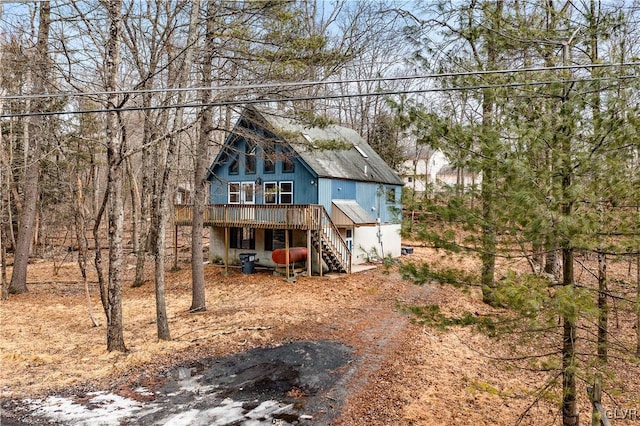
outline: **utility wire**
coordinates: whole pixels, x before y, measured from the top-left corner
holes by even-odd
[[[349,84],[356,83],[385,82],[415,80],[457,77],[513,74],[580,69],[623,67],[640,66],[640,62],[629,62],[627,63],[618,63],[574,65],[528,68],[519,68],[495,70],[457,72],[402,76],[331,80],[325,80],[294,82],[267,83],[226,86],[198,87],[182,87],[128,90],[112,91],[72,92],[66,92],[43,94],[24,94],[4,95],[0,96],[0,100],[15,100],[62,97],[82,97],[112,95],[131,95],[149,93],[161,93],[210,90],[217,91],[294,88],[308,86]]]
[[[289,102],[293,101],[322,100],[375,96],[383,96],[409,94],[443,92],[500,88],[510,88],[530,86],[538,86],[563,83],[589,82],[625,79],[637,79],[637,74],[618,77],[607,77],[584,79],[568,79],[545,81],[523,82],[506,83],[493,85],[488,84],[468,86],[417,89],[395,90],[345,94],[288,97],[268,98],[227,99],[208,103],[194,103],[148,106],[135,106],[115,108],[105,108],[78,110],[39,111],[20,113],[0,113],[0,118],[9,118],[43,116],[54,116],[114,112],[176,109],[181,108],[195,108],[229,106],[252,104]]]

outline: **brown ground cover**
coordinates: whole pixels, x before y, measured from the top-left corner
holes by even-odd
[[[472,327],[454,326],[444,330],[417,324],[397,307],[401,305],[438,305],[447,316],[469,312],[482,315],[502,315],[482,304],[478,293],[435,284],[417,286],[401,279],[395,266],[387,272],[384,267],[335,278],[301,277],[292,284],[265,271],[246,276],[235,270],[227,277],[219,266],[205,266],[208,310],[200,314],[188,314],[190,302],[190,272],[188,266],[167,275],[167,304],[173,341],[157,342],[152,281],[136,289],[126,286],[124,293],[124,332],[128,353],[106,353],[104,317],[95,284],[90,285],[93,309],[101,325],[92,328],[77,266],[73,263],[64,264],[55,276],[49,262],[35,262],[29,272],[29,292],[0,303],[0,395],[3,399],[32,397],[90,389],[104,389],[127,395],[133,385],[151,385],[168,367],[190,361],[298,340],[336,339],[354,349],[359,362],[348,382],[337,425],[513,425],[526,410],[521,425],[559,424],[558,406],[544,398],[535,404],[534,393],[550,374],[523,370],[499,359],[511,356],[510,342],[488,337]],[[640,367],[613,359],[612,370],[616,374],[605,378],[605,407],[640,408]],[[448,256],[417,246],[414,254],[403,258],[474,270],[474,261],[462,257]],[[585,388],[588,383],[580,383],[579,396],[582,421],[587,424],[590,408]],[[621,335],[631,335],[629,318],[618,319]],[[640,420],[626,419],[613,424],[637,424]],[[557,386],[549,396],[557,396]]]

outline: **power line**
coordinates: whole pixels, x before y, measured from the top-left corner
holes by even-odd
[[[115,108],[104,108],[63,111],[42,111],[19,113],[6,113],[0,114],[0,118],[72,115],[111,112],[115,111],[119,112],[174,109],[183,108],[196,108],[230,106],[252,104],[315,100],[323,100],[375,96],[384,96],[408,94],[444,92],[498,88],[513,88],[531,86],[538,86],[565,83],[571,83],[605,81],[623,79],[636,79],[639,75],[630,75],[619,77],[607,77],[583,79],[568,79],[544,81],[506,83],[493,85],[489,84],[468,86],[416,89],[397,90],[344,94],[290,97],[284,98],[254,98],[233,100],[229,99],[206,103],[193,103],[150,106],[135,106]]]
[[[606,68],[640,66],[640,62],[591,64],[528,68],[519,68],[495,70],[456,72],[428,74],[405,76],[384,77],[332,80],[325,80],[252,84],[228,86],[196,87],[184,87],[107,91],[77,92],[66,92],[43,94],[26,94],[4,95],[0,96],[0,100],[22,100],[44,98],[69,97],[82,97],[112,95],[132,95],[150,93],[162,93],[209,90],[216,91],[222,91],[295,88],[321,85],[386,82],[431,79],[472,76],[498,75],[582,69]]]

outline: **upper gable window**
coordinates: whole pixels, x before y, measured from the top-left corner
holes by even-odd
[[[282,155],[282,171],[285,172],[289,173],[290,172],[294,172],[295,167],[294,166],[293,158],[293,154],[294,153],[289,150],[283,150]]]
[[[238,154],[230,156],[229,174],[238,174],[239,172],[239,163]]]
[[[269,144],[266,144],[263,149],[264,158],[263,165],[264,173],[275,173],[275,151],[273,146]]]
[[[256,153],[257,147],[256,143],[251,141],[247,141],[245,148],[245,174],[252,174],[256,173]]]

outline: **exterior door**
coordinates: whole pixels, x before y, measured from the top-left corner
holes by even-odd
[[[242,182],[241,187],[241,204],[255,204],[255,182]]]

